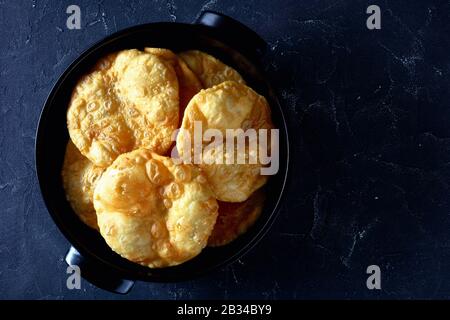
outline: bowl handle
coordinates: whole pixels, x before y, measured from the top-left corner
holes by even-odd
[[[194,23],[210,27],[213,29],[217,30],[217,36],[223,38],[227,42],[237,47],[246,53],[254,55],[258,58],[262,57],[265,53],[268,46],[266,42],[255,32],[240,22],[220,13],[207,10],[202,12]]]
[[[115,293],[124,294],[128,293],[134,285],[134,281],[132,280],[124,279],[116,273],[105,266],[84,257],[73,247],[71,247],[66,256],[65,260],[68,265],[74,266],[78,266],[82,277],[94,285],[105,290]]]

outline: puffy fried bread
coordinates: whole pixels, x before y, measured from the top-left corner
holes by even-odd
[[[63,163],[62,176],[63,184],[66,194],[66,196],[73,210],[83,222],[92,228],[98,229],[96,213],[93,204],[93,195],[95,186],[98,180],[101,176],[105,168],[98,167],[94,165],[85,157],[81,154],[71,141],[69,141],[66,148],[65,158]]]
[[[245,84],[244,79],[236,70],[210,55],[201,51],[195,50],[190,50],[179,53],[178,55],[194,73],[201,82],[204,88],[208,88],[226,81],[233,81]]]
[[[171,266],[179,264],[196,256],[206,245],[215,223],[217,216],[218,205],[206,180],[198,168],[192,165],[177,164],[170,158],[160,156],[145,149],[140,149],[120,155],[105,172],[96,187],[94,194],[94,204],[97,214],[100,231],[109,246],[117,253],[129,260],[153,268]]]
[[[145,48],[144,51],[157,56],[167,61],[172,64],[176,73],[178,79],[179,87],[180,111],[180,119],[181,119],[185,108],[189,102],[192,97],[200,91],[203,87],[199,80],[196,76],[189,68],[183,60],[178,58],[175,53],[170,50],[161,48]]]
[[[118,155],[138,148],[144,147],[161,154],[165,153],[172,144],[171,134],[177,127],[179,119],[179,110],[178,81],[173,66],[164,60],[154,55],[133,49],[123,51],[106,56],[99,61],[91,72],[81,78],[74,88],[67,114],[67,122],[70,136],[77,149],[97,166],[106,167],[110,165]]]
[[[256,190],[265,184],[268,176],[261,175],[261,169],[263,165],[259,159],[258,152],[260,148],[271,148],[260,143],[258,136],[260,129],[269,129],[273,128],[270,115],[270,110],[266,99],[258,94],[246,85],[231,81],[227,81],[208,89],[202,91],[193,97],[185,111],[180,132],[177,137],[177,149],[184,162],[192,161],[198,165],[206,175],[218,200],[229,202],[244,202]],[[252,128],[256,138],[251,140],[257,144],[246,143],[244,149],[238,150],[238,142],[234,142],[234,148],[227,149],[226,145],[233,142],[239,134],[242,136]],[[224,144],[211,148],[216,142],[205,141],[205,134],[213,129],[222,135]],[[195,128],[201,125],[203,141],[202,148],[201,161],[196,161],[196,156],[199,148],[195,145]],[[234,131],[231,136],[227,137],[228,129],[242,129]],[[245,161],[238,162],[238,154],[242,155]],[[254,159],[253,163],[249,159]]]
[[[253,225],[260,215],[263,207],[265,197],[263,192],[260,188],[252,194],[246,201],[239,203],[219,202],[219,211],[217,220],[212,233],[208,241],[208,246],[214,247],[226,245],[244,233]]]

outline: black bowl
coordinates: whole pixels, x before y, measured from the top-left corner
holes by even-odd
[[[256,244],[267,231],[273,222],[281,202],[287,176],[289,157],[289,147],[286,123],[279,103],[261,67],[266,45],[264,41],[252,31],[235,20],[213,12],[204,12],[195,24],[167,23],[154,23],[137,26],[115,33],[91,47],[70,65],[56,83],[43,108],[39,122],[36,139],[36,170],[43,198],[50,214],[61,231],[73,246],[66,257],[67,264],[80,266],[82,276],[92,283],[104,289],[120,293],[128,293],[135,280],[162,282],[186,280],[235,261]],[[128,261],[112,251],[99,234],[82,223],[74,213],[66,199],[60,174],[66,145],[69,138],[66,122],[66,111],[73,87],[80,76],[87,72],[99,58],[111,52],[129,48],[143,48],[146,47],[162,47],[178,51],[190,49],[198,49],[210,53],[238,70],[252,88],[267,98],[271,107],[273,122],[279,130],[280,165],[278,173],[270,178],[266,186],[267,198],[261,217],[249,231],[228,245],[216,248],[205,248],[200,255],[189,261],[178,266],[160,269],[150,269]]]

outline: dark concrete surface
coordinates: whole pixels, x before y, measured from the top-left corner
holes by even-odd
[[[3,1],[0,7],[0,298],[59,299],[119,299],[279,298],[450,298],[450,91],[450,1],[329,1],[313,0],[291,1],[74,1]],[[289,120],[294,153],[292,178],[282,212],[270,232],[258,246],[243,258],[229,267],[193,281],[174,284],[137,283],[128,296],[118,296],[98,289],[83,280],[81,290],[67,290],[66,285],[66,265],[63,258],[69,246],[50,218],[41,198],[34,170],[34,137],[41,108],[53,84],[69,64],[85,49],[105,36],[132,25],[160,21],[192,22],[202,9],[216,10],[239,20],[259,33],[270,45],[268,73],[276,84]],[[375,263],[381,267],[382,290],[366,289],[366,267]],[[370,3],[381,7],[382,30],[366,29],[366,9]],[[80,5],[82,17],[82,30],[68,30],[66,9],[69,4]]]

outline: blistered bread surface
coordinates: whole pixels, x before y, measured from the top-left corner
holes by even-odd
[[[219,211],[217,220],[207,245],[213,247],[226,245],[234,240],[244,233],[253,225],[260,215],[263,207],[265,197],[264,193],[261,189],[254,192],[246,201],[238,203],[223,202],[219,202]]]
[[[238,151],[235,147],[231,153],[226,148],[226,129],[240,129],[244,132],[248,129],[255,129],[258,135],[260,129],[270,130],[273,126],[271,120],[269,107],[265,98],[243,84],[231,81],[227,81],[208,89],[202,91],[192,98],[185,111],[180,132],[177,137],[177,148],[182,158],[194,161],[196,152],[194,145],[194,131],[195,123],[201,123],[203,133],[208,129],[215,129],[221,132],[224,142],[221,153],[207,152],[215,149],[208,147],[208,142],[203,142],[202,160],[198,164],[207,177],[218,200],[229,202],[243,202],[255,191],[267,182],[268,177],[261,174],[262,164],[258,156],[259,148],[267,148],[258,142],[256,146],[250,149],[250,143],[246,144],[245,152],[241,152],[245,157],[245,163],[239,164],[237,158]],[[258,157],[256,163],[250,163],[250,155],[257,155],[252,158]],[[268,148],[270,148],[270,138],[268,138]]]
[[[205,247],[215,224],[218,212],[217,202],[205,178],[198,168],[192,165],[177,164],[170,158],[160,156],[145,149],[139,149],[128,153],[120,155],[105,172],[96,187],[94,194],[94,204],[97,214],[100,231],[109,246],[120,255],[131,261],[153,268],[177,265],[194,257]]]
[[[177,76],[172,65],[154,55],[133,49],[109,55],[101,59],[90,73],[81,78],[74,89],[67,114],[67,121],[70,137],[80,152],[97,166],[108,167],[120,154],[144,147],[160,154],[166,153],[172,143],[171,134],[177,128],[179,117],[179,93]]]
[[[216,58],[204,52],[196,50],[190,50],[179,53],[178,55],[194,73],[201,82],[204,88],[209,88],[219,84],[225,81],[233,81],[245,84],[245,82],[241,75],[234,69]]]
[[[66,149],[62,172],[63,185],[66,193],[66,196],[72,208],[79,218],[86,224],[92,228],[98,229],[96,213],[93,204],[93,195],[96,184],[103,172],[105,168],[98,167],[81,154],[69,139]]]

